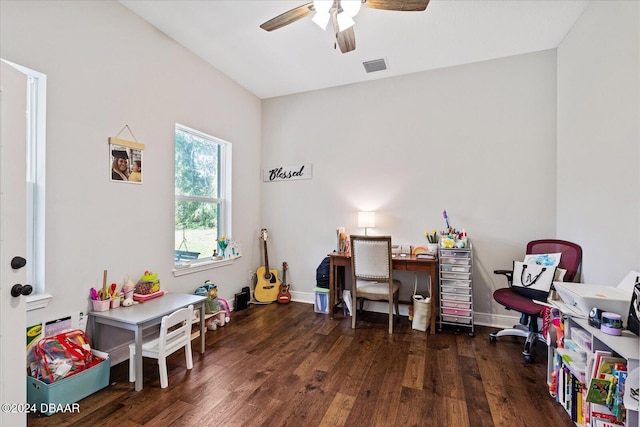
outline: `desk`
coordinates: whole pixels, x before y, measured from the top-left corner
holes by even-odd
[[[423,259],[419,259],[412,255],[403,257],[396,255],[392,260],[392,266],[393,270],[411,271],[418,272],[425,272],[429,274],[431,283],[430,290],[432,309],[431,308],[430,331],[431,335],[435,333],[435,311],[437,297],[436,288],[438,260]],[[328,254],[330,261],[329,294],[329,313],[330,319],[333,319],[333,309],[336,299],[335,292],[344,288],[344,273],[345,267],[351,267],[351,257],[350,253],[339,253],[336,252]],[[336,287],[336,281],[339,286]],[[355,300],[353,305],[355,308]]]
[[[121,307],[101,312],[93,311],[89,313],[92,329],[95,335],[93,339],[93,347],[99,349],[100,332],[96,325],[107,325],[133,331],[135,336],[136,354],[136,360],[128,363],[135,363],[136,378],[135,383],[135,390],[139,392],[143,387],[142,333],[146,329],[161,323],[162,317],[179,309],[193,304],[195,309],[200,308],[200,353],[205,353],[205,307],[204,303],[207,297],[189,294],[173,293],[165,293],[164,295],[129,307]]]

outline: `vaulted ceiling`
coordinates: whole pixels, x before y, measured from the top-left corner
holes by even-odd
[[[284,27],[268,32],[259,27],[265,21],[307,2],[258,0],[227,1],[219,0],[176,1],[120,0],[122,4],[167,35],[261,98],[267,98],[492,59],[556,48],[588,5],[588,0],[431,0],[424,12],[404,12],[372,9],[363,6],[354,19],[356,49],[344,54],[334,47],[335,36],[330,29],[323,31],[312,21],[313,13]],[[387,70],[367,73],[362,62],[384,58]]]

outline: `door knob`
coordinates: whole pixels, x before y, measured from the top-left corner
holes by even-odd
[[[11,266],[13,270],[19,269],[25,266],[26,264],[26,259],[22,257],[18,256],[15,256],[11,261]]]
[[[31,285],[27,285],[15,284],[11,289],[11,294],[13,297],[17,297],[21,295],[29,295],[31,294],[33,289]]]

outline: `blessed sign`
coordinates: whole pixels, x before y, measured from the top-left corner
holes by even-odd
[[[280,181],[285,181],[305,179],[311,179],[312,175],[312,164],[303,164],[305,165],[291,166],[282,166],[271,168],[267,168],[263,169],[263,181],[267,182]]]

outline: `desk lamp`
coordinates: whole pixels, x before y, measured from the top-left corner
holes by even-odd
[[[367,234],[367,228],[375,228],[375,212],[371,212],[359,211],[358,214],[358,228],[365,228],[365,237]]]

